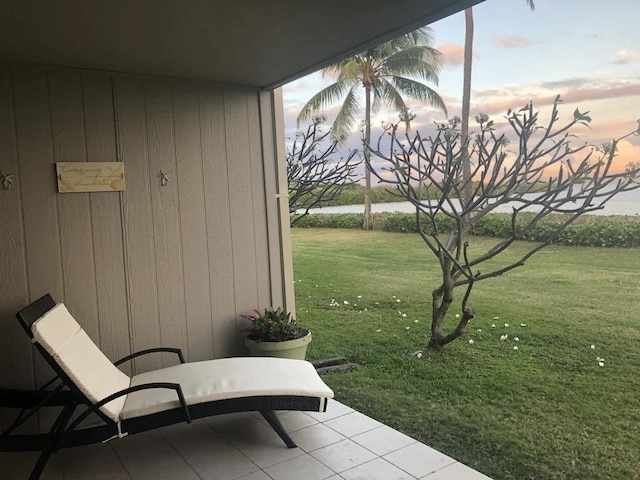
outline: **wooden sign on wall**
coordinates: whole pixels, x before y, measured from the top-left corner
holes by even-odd
[[[57,162],[56,166],[58,186],[59,193],[88,192],[124,191],[125,187],[124,166],[124,162]]]

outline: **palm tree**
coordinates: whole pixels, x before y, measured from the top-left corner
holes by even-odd
[[[465,10],[465,38],[463,68],[463,90],[461,120],[461,141],[464,146],[468,140],[468,135],[470,111],[471,83],[471,77],[473,54],[473,40],[474,32],[473,9],[474,8],[470,7]],[[466,184],[464,190],[465,201],[472,200],[471,166],[469,162],[466,162],[463,170],[463,180]],[[526,0],[528,6],[532,11],[536,9],[534,0]],[[467,155],[466,148],[462,155]]]
[[[335,82],[314,95],[304,106],[298,116],[298,122],[309,118],[318,112],[341,102],[342,105],[332,127],[332,137],[342,142],[360,118],[360,88],[364,88],[365,111],[363,148],[366,163],[365,174],[365,205],[363,229],[368,230],[372,228],[371,215],[371,174],[369,166],[369,149],[371,126],[371,115],[379,110],[382,105],[390,104],[398,111],[408,128],[412,117],[402,95],[425,102],[446,112],[446,108],[442,99],[432,88],[410,77],[415,77],[437,85],[439,72],[441,68],[442,54],[431,46],[433,42],[431,31],[427,26],[353,56],[324,69],[323,76],[329,75],[337,78]]]

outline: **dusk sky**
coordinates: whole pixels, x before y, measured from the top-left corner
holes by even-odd
[[[591,129],[580,127],[574,131],[582,142],[599,144],[637,129],[640,109],[640,2],[636,0],[612,0],[605,2],[590,0],[535,0],[536,10],[530,11],[525,0],[487,0],[474,8],[475,29],[471,108],[472,116],[483,111],[499,122],[509,108],[518,108],[531,101],[545,113],[556,94],[562,95],[561,119],[569,120],[576,106],[583,112],[589,111],[592,118]],[[464,16],[461,12],[431,25],[435,41],[434,46],[446,56],[438,87],[430,84],[444,98],[450,117],[460,114],[462,90],[462,62],[464,38]],[[284,86],[285,125],[287,137],[291,138],[296,129],[296,115],[309,98],[334,80],[318,72]],[[436,121],[444,120],[444,114],[424,105],[409,103],[417,117],[412,127],[422,132]],[[640,137],[634,136],[620,144],[619,165],[640,160]],[[379,126],[382,121],[397,121],[397,113],[386,109],[373,119],[372,126]],[[355,132],[348,143],[351,147],[358,147],[359,133]],[[337,107],[327,113],[330,120]]]

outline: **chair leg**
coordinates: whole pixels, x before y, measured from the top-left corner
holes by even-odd
[[[281,423],[273,411],[260,410],[261,415],[263,416],[284,442],[288,448],[296,448],[297,446],[285,430]]]
[[[76,405],[72,404],[64,407],[51,428],[49,432],[49,438],[46,446],[40,455],[30,475],[29,480],[38,480],[42,474],[50,457],[58,448],[58,443],[60,435],[63,431],[71,418],[76,407]]]

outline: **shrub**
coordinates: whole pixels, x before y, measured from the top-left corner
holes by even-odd
[[[618,216],[608,217],[592,215],[580,218],[559,235],[552,243],[560,245],[574,246],[619,247],[640,247],[640,216]],[[357,229],[362,228],[363,214],[311,214],[298,221],[295,226],[305,228],[315,227]],[[380,213],[373,216],[374,229],[382,231],[404,233],[417,232],[416,214],[402,213]],[[510,214],[493,213],[482,218],[471,233],[473,235],[502,238],[509,237],[512,227]],[[516,225],[518,239],[536,242],[545,240],[564,220],[563,215],[554,215],[538,223],[526,232],[520,231],[531,213],[524,213]],[[453,219],[439,214],[436,218],[437,227],[441,231],[448,231],[454,226]],[[424,217],[423,228],[429,233],[429,224]]]

